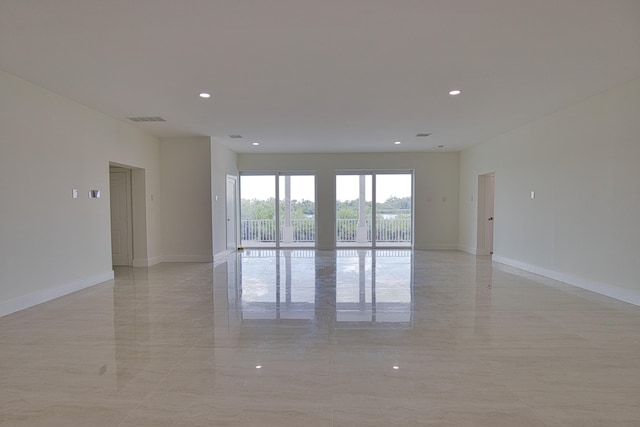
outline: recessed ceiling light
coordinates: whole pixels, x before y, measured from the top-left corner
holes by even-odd
[[[394,144],[396,145],[400,145],[401,143],[401,141],[395,141]]]
[[[205,98],[206,99],[211,97],[212,96],[208,93],[203,93],[205,92],[201,93],[198,95],[202,98]]]
[[[258,146],[261,144],[258,142],[253,142],[252,145],[254,146]]]
[[[260,369],[263,367],[260,365],[256,365],[256,369]]]
[[[461,91],[459,90],[452,90],[448,93],[451,95],[455,95],[453,96],[461,94]]]

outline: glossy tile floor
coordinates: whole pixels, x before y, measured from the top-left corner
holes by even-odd
[[[462,253],[397,250],[361,250],[318,251],[302,249],[292,251],[254,250],[231,256],[214,267],[210,264],[163,264],[149,268],[117,268],[115,280],[0,319],[0,426],[438,426],[640,426],[640,308]]]

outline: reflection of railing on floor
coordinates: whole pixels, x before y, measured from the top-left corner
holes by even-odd
[[[376,250],[368,249],[338,249],[337,254],[339,258],[350,258],[359,257],[364,250],[365,252],[365,256],[370,257],[374,254],[376,258],[386,257],[405,258],[410,261],[411,250],[407,249],[374,249]]]
[[[315,249],[267,249],[260,248],[256,249],[249,249],[245,250],[243,254],[243,258],[274,258],[279,255],[283,257],[288,256],[292,258],[315,258],[316,256]]]

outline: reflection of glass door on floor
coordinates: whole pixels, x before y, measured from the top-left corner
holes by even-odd
[[[408,325],[411,323],[412,281],[413,262],[410,249],[357,249],[338,249],[336,260],[336,318],[338,326],[361,327],[377,323],[402,324]]]
[[[412,172],[373,172],[371,173],[346,173],[336,175],[336,247],[410,247],[412,243],[412,209],[413,203]]]
[[[316,282],[315,249],[285,249],[281,250],[267,249],[252,249],[244,251],[240,258],[240,276],[238,298],[242,322],[260,320],[262,325],[265,320],[277,322],[286,321],[289,326],[306,325],[315,317]]]

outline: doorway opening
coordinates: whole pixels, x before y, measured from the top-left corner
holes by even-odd
[[[110,166],[109,172],[110,180],[110,208],[111,230],[112,266],[133,266],[133,228],[131,170],[126,168]]]
[[[495,179],[495,173],[490,173],[478,176],[478,195],[477,224],[477,242],[476,255],[493,255],[494,231],[495,224],[494,215]]]
[[[153,264],[148,258],[146,217],[147,206],[146,193],[146,170],[116,163],[109,163],[110,223],[112,254],[112,266],[123,266],[146,267]],[[153,201],[153,194],[150,199]]]
[[[232,175],[226,175],[226,221],[227,219],[226,228],[226,251],[232,251],[238,249],[238,242],[237,238],[238,234],[237,220],[238,216],[237,213],[238,209],[237,202],[237,177]]]
[[[390,171],[350,172],[336,173],[336,247],[412,247],[413,211],[413,171]]]

